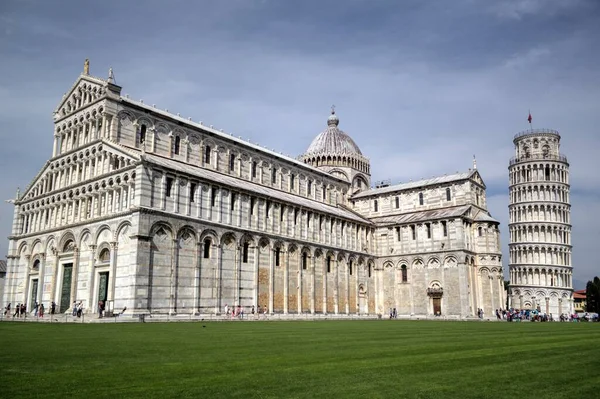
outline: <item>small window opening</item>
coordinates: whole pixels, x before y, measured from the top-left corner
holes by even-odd
[[[195,183],[191,183],[190,186],[190,201],[191,203],[195,202],[196,185]]]
[[[246,241],[243,246],[242,262],[244,263],[248,263],[249,245],[248,241],[247,243]]]
[[[204,161],[206,164],[210,164],[211,162],[211,147],[207,145],[205,148]]]
[[[179,136],[175,136],[174,151],[175,155],[179,155],[180,151],[180,142],[181,140]]]
[[[210,239],[206,239],[204,240],[203,253],[203,257],[206,259],[210,258],[210,251],[211,241]]]
[[[173,182],[173,178],[169,177],[167,177],[166,184],[166,195],[167,197],[171,197]]]

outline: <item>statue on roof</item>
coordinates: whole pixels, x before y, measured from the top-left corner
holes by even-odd
[[[84,70],[83,72],[85,75],[89,75],[89,59],[86,58],[84,64]]]

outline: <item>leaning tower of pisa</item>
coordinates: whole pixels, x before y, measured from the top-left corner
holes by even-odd
[[[509,293],[512,307],[520,309],[536,309],[543,313],[552,314],[556,319],[560,314],[573,312],[572,296],[571,231],[569,180],[569,164],[566,157],[560,153],[560,135],[558,131],[546,129],[530,129],[517,134],[514,138],[516,154],[509,162],[509,228],[510,234],[509,249],[510,255],[509,262],[510,282]]]

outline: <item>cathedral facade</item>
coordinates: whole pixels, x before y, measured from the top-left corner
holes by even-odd
[[[84,71],[59,104],[54,113],[54,142],[52,156],[21,195],[17,195],[9,247],[4,303],[56,303],[59,312],[68,312],[74,302],[81,302],[87,311],[96,312],[100,301],[105,302],[108,311],[127,309],[125,314],[220,314],[226,305],[265,309],[269,313],[296,314],[385,314],[395,308],[399,316],[443,316],[461,318],[475,316],[479,308],[489,315],[505,305],[498,223],[486,209],[485,184],[475,167],[467,172],[397,185],[382,184],[372,189],[370,163],[353,140],[339,128],[339,117],[332,111],[325,130],[316,137],[305,153],[295,160],[209,127],[123,96],[110,73],[107,80],[91,76],[87,63]]]

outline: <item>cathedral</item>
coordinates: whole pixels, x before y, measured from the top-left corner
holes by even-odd
[[[461,319],[476,316],[481,308],[487,316],[506,306],[498,223],[487,210],[485,185],[475,163],[469,171],[400,184],[372,184],[370,162],[350,136],[341,130],[338,115],[332,110],[321,133],[317,135],[304,153],[296,158],[287,157],[205,125],[123,96],[110,70],[107,79],[91,76],[87,60],[84,70],[54,110],[54,140],[52,156],[14,202],[14,219],[10,237],[4,303],[56,303],[59,312],[69,312],[74,302],[81,302],[87,313],[96,312],[101,300],[109,313],[125,309],[124,316],[143,314],[199,315],[222,314],[225,306],[242,306],[247,314],[253,306],[272,314],[378,315],[395,310],[399,317],[443,317]]]

